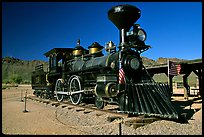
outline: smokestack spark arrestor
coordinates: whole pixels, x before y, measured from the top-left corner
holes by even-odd
[[[123,46],[125,42],[127,42],[126,34],[134,24],[140,17],[141,15],[141,11],[137,7],[130,5],[119,5],[111,8],[108,12],[108,17],[113,23],[120,31],[120,45],[122,45]]]

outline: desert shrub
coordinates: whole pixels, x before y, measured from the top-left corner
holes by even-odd
[[[2,89],[6,89],[7,87],[7,85],[3,85],[2,83]]]
[[[1,82],[5,84],[11,84],[12,82],[12,80],[10,79],[5,79]]]
[[[29,84],[32,83],[28,80],[23,80],[22,83],[25,84]]]
[[[22,77],[20,75],[16,74],[15,74],[11,76],[11,79],[13,83],[15,83],[20,84],[22,81]]]

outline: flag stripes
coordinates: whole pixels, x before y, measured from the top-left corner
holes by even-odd
[[[181,69],[181,65],[179,63],[176,67],[177,69],[177,73],[180,74]]]
[[[179,64],[175,64],[175,62],[169,61],[168,66],[168,68],[169,72],[168,70],[169,75],[171,75],[175,76],[179,74],[180,74],[181,69],[181,65]]]
[[[122,67],[122,63],[120,61],[119,66],[119,84],[125,84],[125,75],[124,71]]]
[[[119,71],[119,84],[125,84],[125,76],[123,68],[122,67]]]

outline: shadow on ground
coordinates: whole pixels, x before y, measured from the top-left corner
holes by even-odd
[[[202,108],[202,102],[202,98],[196,97],[186,100],[182,99],[183,100],[172,100],[172,104],[178,113],[179,117],[177,121],[176,119],[176,122],[183,123],[188,123],[188,120],[190,120],[194,114]],[[201,107],[194,108],[191,106],[196,104],[201,106]]]

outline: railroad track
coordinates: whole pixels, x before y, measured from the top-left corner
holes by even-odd
[[[76,109],[76,111],[88,110],[102,112],[109,113],[115,115],[117,115],[123,117],[129,117],[129,114],[117,113],[117,106],[115,105],[107,105],[110,107],[106,107],[103,109],[99,109],[94,106],[94,104],[92,104],[80,103],[79,105],[75,105],[70,102],[66,101],[60,102],[58,102],[54,99],[45,99],[34,96],[29,96],[26,98],[36,101],[41,102],[47,104],[51,104],[53,106],[57,107],[61,105],[63,109],[65,107],[67,106],[70,107],[74,108],[73,107],[77,108]]]
[[[68,107],[66,108],[71,109],[75,108],[77,112],[78,111],[83,111],[85,115],[86,114],[94,111],[98,112],[107,113],[111,114],[111,117],[109,117],[106,119],[110,122],[111,122],[115,120],[121,121],[118,123],[122,123],[128,126],[131,126],[136,129],[137,128],[141,126],[143,126],[151,123],[158,120],[162,120],[160,118],[150,117],[145,117],[144,115],[134,116],[135,117],[128,115],[130,114],[118,113],[117,110],[117,105],[108,105],[103,109],[99,109],[94,106],[94,104],[90,104],[82,103],[78,105],[75,105],[70,102],[66,101],[60,102],[58,102],[54,99],[47,99],[41,98],[34,96],[29,96],[26,98],[35,101],[37,101],[42,103],[49,104],[52,106],[59,107],[60,105],[62,109],[63,108]]]

